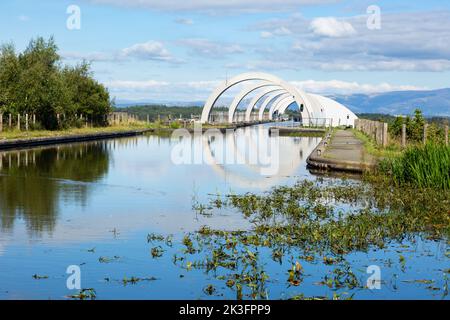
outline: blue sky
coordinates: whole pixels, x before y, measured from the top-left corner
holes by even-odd
[[[0,4],[0,42],[15,42],[17,50],[23,50],[31,38],[38,36],[55,36],[65,63],[74,64],[83,59],[91,61],[95,77],[109,88],[111,94],[119,100],[197,101],[205,99],[219,81],[242,72],[259,71],[272,73],[308,91],[326,94],[370,93],[397,90],[450,88],[450,2],[433,0],[415,2],[410,1],[268,0],[83,0],[76,1],[54,0],[2,0]],[[66,12],[69,5],[77,5],[81,11],[81,30],[69,30],[65,24],[70,15]],[[381,10],[381,30],[371,30],[367,26],[367,7],[377,5]]]

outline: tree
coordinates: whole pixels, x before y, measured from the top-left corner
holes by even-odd
[[[395,118],[395,119],[391,124],[389,127],[389,128],[391,135],[396,137],[400,136],[402,131],[402,127],[405,122],[405,121],[404,117],[399,116]]]
[[[40,36],[36,39],[31,40],[25,51],[17,55],[12,44],[2,46],[0,53],[0,107],[3,112],[16,113],[36,113],[38,122],[46,129],[56,129],[69,125],[75,118],[75,114],[83,114],[90,117],[94,124],[105,125],[105,115],[111,111],[110,97],[107,89],[96,81],[90,71],[90,65],[85,62],[75,67],[62,66],[56,43],[52,37],[47,41]],[[64,115],[67,122],[58,121],[57,114]]]
[[[17,108],[16,104],[15,93],[17,90],[17,76],[20,69],[18,57],[16,56],[15,49],[13,44],[6,44],[1,46],[0,53],[0,112],[15,112]]]
[[[105,87],[94,80],[89,70],[91,65],[83,61],[81,64],[73,68],[67,67],[63,70],[63,78],[67,85],[72,107],[69,111],[73,114],[83,114],[87,116],[96,124],[105,124],[105,119],[104,115],[111,112],[111,103],[109,100],[109,93]]]
[[[414,113],[414,116],[407,127],[407,134],[409,138],[410,139],[414,141],[421,141],[423,136],[423,129],[426,122],[425,123],[425,118],[423,117],[422,112],[420,109],[416,109]]]

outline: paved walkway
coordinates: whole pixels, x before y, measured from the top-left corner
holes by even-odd
[[[360,139],[356,138],[351,130],[337,130],[332,137],[326,137],[313,152],[309,157],[307,161],[309,166],[322,169],[329,170],[344,171],[361,172],[369,170],[375,166],[376,158],[366,152],[363,143]]]

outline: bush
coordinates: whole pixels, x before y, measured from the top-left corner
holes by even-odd
[[[176,122],[171,122],[170,124],[170,128],[173,129],[177,129],[181,128],[181,124],[179,122],[175,121]]]

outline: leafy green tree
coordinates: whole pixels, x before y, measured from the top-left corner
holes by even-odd
[[[62,66],[56,43],[52,37],[48,40],[39,37],[31,41],[25,51],[17,55],[12,44],[2,46],[0,53],[0,107],[2,111],[15,114],[32,113],[36,114],[38,122],[46,129],[56,129],[69,126],[74,122],[76,114],[88,116],[90,121],[97,125],[105,125],[106,116],[111,110],[109,94],[106,88],[95,80],[89,70],[91,66],[84,62],[78,66],[72,67]],[[59,122],[57,115],[60,115]]]
[[[97,125],[105,124],[105,115],[112,111],[108,90],[105,87],[94,80],[90,71],[90,65],[84,62],[74,68],[66,67],[63,71],[63,77],[67,84],[71,102],[72,109],[68,111],[72,114],[84,114]]]
[[[399,116],[395,118],[395,120],[389,125],[390,134],[395,137],[401,136],[402,128],[402,127],[405,122],[405,121],[404,117]]]
[[[424,116],[423,118],[422,112],[420,109],[416,109],[414,113],[414,116],[412,120],[408,123],[407,124],[407,134],[408,138],[414,141],[418,141],[422,140],[423,134],[423,129],[426,122]]]
[[[18,58],[15,52],[14,44],[4,44],[0,49],[0,112],[15,112],[17,108],[16,104],[15,93],[17,90],[17,76],[19,73],[20,67]]]

